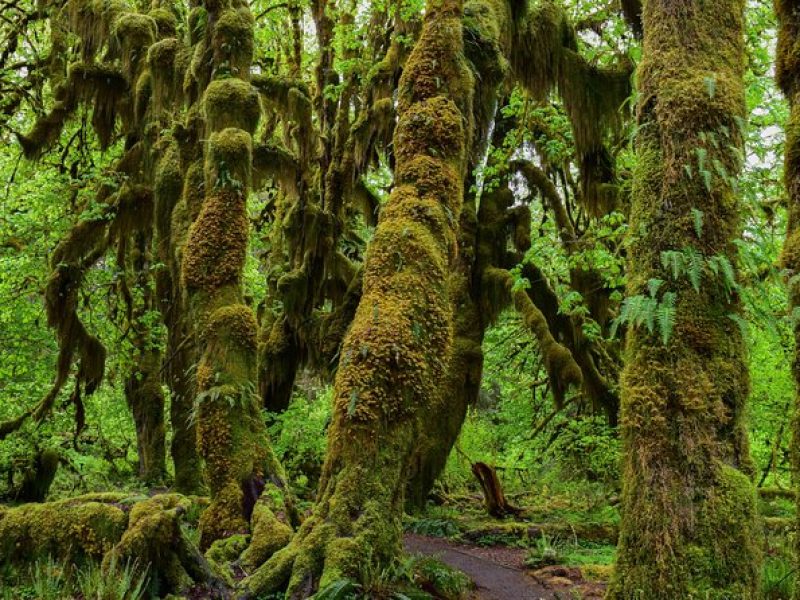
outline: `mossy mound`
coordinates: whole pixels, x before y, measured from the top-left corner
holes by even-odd
[[[235,78],[218,79],[210,83],[206,89],[203,102],[205,118],[210,131],[218,131],[228,128],[236,128],[249,132],[254,132],[261,115],[261,110],[258,93],[248,82]]]

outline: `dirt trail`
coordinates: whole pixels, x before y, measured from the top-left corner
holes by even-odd
[[[475,600],[557,600],[560,596],[540,585],[521,568],[526,551],[512,548],[485,548],[451,543],[446,540],[407,533],[404,538],[404,545],[408,552],[434,556],[448,565],[462,571],[474,581],[477,589],[471,597]]]

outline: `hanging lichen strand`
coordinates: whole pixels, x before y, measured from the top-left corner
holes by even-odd
[[[785,184],[788,195],[789,216],[786,239],[781,260],[783,268],[790,274],[788,282],[789,301],[792,311],[800,307],[800,215],[800,47],[800,0],[776,0],[775,7],[779,22],[776,69],[776,79],[791,107],[790,119],[786,125]],[[795,403],[795,416],[793,424],[793,440],[791,446],[791,454],[795,488],[800,480],[800,403],[800,324],[795,320],[794,328],[795,348],[795,358],[792,369],[797,389]],[[800,537],[796,537],[795,556],[800,556]],[[800,597],[800,578],[796,578],[795,596]]]
[[[735,263],[735,240],[740,236],[740,210],[735,187],[743,142],[744,0],[649,0],[643,4],[644,44],[639,74],[637,161],[632,198],[629,250],[628,295],[644,294],[653,279],[666,282],[658,294],[676,293],[675,323],[667,341],[638,327],[629,331],[626,366],[622,378],[621,429],[624,453],[621,533],[615,575],[607,597],[614,599],[735,598],[744,600],[757,598],[760,575],[760,538],[748,440],[743,418],[749,385],[742,335],[737,322],[740,310],[735,285],[715,275],[714,262]],[[696,256],[694,271],[681,270],[677,279],[665,268],[674,252]]]
[[[241,279],[246,254],[249,229],[246,206],[252,163],[252,136],[261,114],[258,93],[249,83],[249,70],[253,49],[252,17],[247,6],[236,3],[218,4],[214,2],[204,6],[208,31],[195,49],[195,56],[212,58],[197,60],[192,76],[199,91],[204,81],[209,81],[193,110],[201,110],[205,126],[203,200],[198,216],[191,226],[183,255],[182,273],[200,351],[196,374],[197,391],[196,406],[200,452],[204,459],[212,502],[201,518],[201,547],[206,548],[215,540],[234,533],[247,532],[252,511],[260,493],[270,479],[282,486],[283,480],[269,447],[255,392],[257,322],[251,309],[243,303]]]
[[[463,58],[461,1],[428,2],[423,30],[406,66],[399,85],[398,107],[399,121],[393,138],[396,160],[395,184],[367,253],[361,302],[344,344],[335,383],[335,415],[329,431],[328,448],[317,504],[289,546],[280,551],[243,583],[251,597],[288,586],[288,597],[308,597],[316,588],[344,578],[359,579],[364,572],[387,566],[399,550],[404,489],[416,440],[442,383],[452,340],[451,311],[447,285],[448,272],[454,257],[471,123],[473,78]]]

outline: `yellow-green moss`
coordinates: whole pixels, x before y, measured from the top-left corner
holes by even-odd
[[[217,79],[210,83],[206,89],[203,100],[204,114],[210,131],[218,131],[227,128],[236,128],[249,132],[254,132],[261,115],[261,111],[258,93],[248,82],[235,78]]]
[[[341,351],[334,392],[334,418],[329,430],[329,444],[316,507],[287,547],[276,553],[242,584],[253,596],[288,586],[287,595],[301,593],[310,581],[322,586],[343,578],[359,578],[364,572],[389,565],[400,549],[404,487],[420,432],[430,413],[441,387],[452,346],[452,310],[448,293],[448,281],[462,201],[466,148],[470,146],[473,80],[463,56],[463,33],[460,1],[428,2],[422,34],[406,64],[399,87],[398,108],[399,121],[394,140],[397,181],[369,247],[365,261],[362,297]]]
[[[121,50],[122,58],[122,67],[128,81],[132,82],[136,80],[140,66],[146,57],[148,48],[156,40],[157,28],[156,20],[147,15],[130,12],[122,14],[114,21],[112,35]]]
[[[253,534],[252,541],[241,555],[241,565],[250,572],[260,566],[278,551],[288,545],[294,535],[294,531],[286,521],[285,511],[281,520],[281,512],[277,516],[274,511],[275,507],[269,507],[263,502],[259,502],[255,507],[251,521]]]
[[[224,187],[239,190],[245,189],[250,183],[252,163],[252,139],[249,133],[241,129],[230,127],[220,131],[216,131],[210,135],[205,161],[205,185],[207,190]]]
[[[212,42],[215,63],[219,65],[218,69],[224,69],[233,75],[245,79],[249,79],[249,67],[252,60],[254,43],[253,36],[254,19],[249,9],[243,7],[236,9],[232,8],[224,11],[220,14],[215,24]]]
[[[226,284],[238,284],[245,259],[248,239],[248,224],[243,199],[238,191],[220,190],[207,199],[197,219],[192,225],[184,254],[182,265],[184,284],[190,289],[201,289],[210,292]]]
[[[47,504],[29,504],[0,511],[0,563],[12,562],[30,562],[50,556],[64,560],[79,561],[90,559],[99,559],[119,541],[128,525],[128,516],[125,510],[111,502],[96,502],[89,499],[76,498]]]
[[[148,15],[156,23],[157,33],[157,38],[161,40],[175,37],[177,33],[177,26],[178,24],[176,15],[171,11],[165,8],[156,8],[149,11]]]

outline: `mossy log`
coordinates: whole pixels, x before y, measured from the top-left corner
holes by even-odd
[[[703,284],[695,288],[686,275],[674,279],[664,267],[664,252],[696,251],[704,264],[719,257],[736,264],[736,240],[740,234],[740,207],[733,182],[740,171],[744,114],[744,0],[719,0],[715,2],[650,0],[643,4],[644,44],[639,73],[639,126],[630,222],[628,295],[646,294],[649,280],[662,279],[676,298],[674,326],[667,342],[639,327],[628,331],[626,364],[622,378],[621,432],[623,448],[622,520],[617,566],[607,597],[614,600],[642,597],[654,600],[694,597],[752,599],[759,597],[761,545],[752,463],[744,417],[749,384],[742,333],[731,316],[740,314],[739,299],[704,265]],[[719,172],[704,178],[700,155]],[[691,216],[698,211],[703,214],[703,228],[698,230]]]
[[[91,494],[44,504],[26,504],[11,508],[0,507],[0,564],[31,564],[38,560],[50,558],[79,566],[90,561],[101,562],[106,569],[113,563],[134,565],[141,572],[147,572],[153,594],[162,595],[182,592],[195,585],[205,587],[211,598],[227,598],[228,591],[224,582],[211,568],[201,553],[185,536],[180,526],[189,514],[197,512],[196,502],[190,498],[174,494],[157,495],[149,498],[111,492]]]

